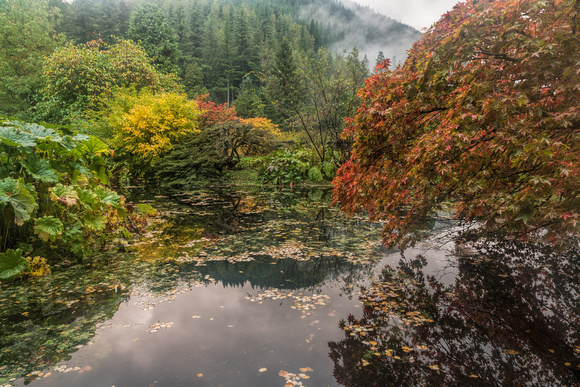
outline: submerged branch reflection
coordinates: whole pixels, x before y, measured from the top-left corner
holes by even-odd
[[[539,244],[484,240],[456,245],[452,253],[459,271],[454,284],[446,286],[429,273],[424,273],[424,256],[411,261],[403,259],[396,268],[385,267],[380,281],[363,290],[364,315],[360,318],[350,316],[340,324],[346,337],[338,342],[329,342],[330,356],[334,363],[334,374],[337,381],[346,386],[497,385],[569,385],[580,385],[580,315],[580,250],[576,247],[563,252],[553,252],[549,246]]]

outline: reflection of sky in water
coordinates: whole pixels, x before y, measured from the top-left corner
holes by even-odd
[[[218,283],[204,287],[195,287],[192,291],[177,295],[174,301],[162,303],[150,310],[143,310],[138,303],[142,299],[134,297],[120,307],[114,318],[102,325],[93,339],[94,344],[81,348],[66,364],[82,367],[89,365],[92,369],[83,373],[53,374],[45,379],[38,380],[33,384],[52,386],[146,386],[151,385],[170,386],[174,385],[225,386],[267,386],[284,385],[284,379],[277,374],[282,370],[298,373],[300,368],[311,367],[315,371],[306,373],[311,378],[302,382],[312,386],[337,385],[332,376],[332,363],[327,356],[327,341],[339,339],[342,333],[338,326],[339,320],[349,313],[355,313],[359,308],[357,296],[350,300],[336,287],[322,287],[321,292],[330,298],[325,300],[326,305],[315,305],[316,309],[309,308],[310,316],[290,307],[294,305],[294,299],[273,300],[265,299],[260,303],[244,298],[249,294],[256,296],[258,291],[249,287],[223,287]],[[146,330],[157,321],[175,323],[169,328],[162,328],[152,334]],[[259,372],[259,368],[267,368],[266,372]]]
[[[80,374],[73,372],[65,374],[54,372],[49,377],[36,380],[34,385],[59,386],[178,386],[184,385],[207,386],[284,386],[285,380],[277,374],[282,370],[299,374],[299,368],[311,367],[314,371],[305,373],[311,378],[301,380],[307,386],[338,386],[333,376],[333,365],[328,356],[328,342],[341,339],[343,332],[339,327],[339,321],[350,314],[360,315],[361,311],[358,295],[358,286],[352,286],[353,295],[348,294],[348,284],[338,277],[318,287],[316,292],[297,290],[279,290],[284,294],[311,296],[329,296],[321,299],[326,305],[316,304],[319,299],[301,302],[303,309],[296,308],[296,299],[292,297],[281,299],[257,298],[264,291],[247,283],[241,287],[224,286],[219,282],[195,288],[177,295],[173,300],[159,303],[152,309],[143,308],[147,301],[158,301],[147,297],[134,296],[120,306],[114,317],[101,325],[90,345],[81,348],[65,364],[82,368],[88,366],[93,368]],[[431,253],[433,258],[427,265],[439,269],[445,266],[444,253]],[[376,269],[391,261],[396,265],[402,256],[397,252],[386,255]],[[170,328],[160,328],[155,334],[147,331],[155,322],[174,323]],[[414,257],[413,253],[421,251],[406,252],[406,257]]]

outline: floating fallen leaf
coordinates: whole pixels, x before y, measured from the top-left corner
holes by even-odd
[[[202,317],[201,316],[192,316],[193,319],[197,319]]]
[[[267,368],[261,368],[260,367],[259,372],[262,372],[260,373],[267,371]]]
[[[279,376],[285,377],[288,373],[289,372],[281,370],[280,372],[279,370]]]
[[[198,372],[197,377],[201,377],[199,378],[203,377],[203,373],[199,373]]]
[[[438,365],[431,365],[427,367],[430,367],[428,368],[435,370],[439,370],[439,369]]]
[[[312,372],[315,371],[311,368],[309,367],[306,367],[298,369],[302,372],[310,372],[308,371]]]
[[[369,365],[369,362],[363,359],[362,361],[362,365],[365,366]]]

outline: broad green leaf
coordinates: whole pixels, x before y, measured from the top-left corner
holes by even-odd
[[[75,141],[83,141],[83,142],[91,139],[91,136],[89,136],[84,134],[78,133],[80,134],[76,134],[73,138]]]
[[[109,184],[109,175],[108,171],[106,167],[102,166],[95,172],[97,172],[97,176],[101,184]]]
[[[46,242],[50,240],[54,240],[61,235],[64,230],[64,226],[60,220],[52,216],[47,216],[35,220],[34,231],[38,234],[39,238]]]
[[[10,178],[5,178],[1,180],[0,181],[0,204],[4,204],[5,205],[9,203],[11,197],[11,193],[15,191],[18,184],[18,180]]]
[[[83,150],[86,150],[90,154],[95,156],[99,156],[104,153],[110,154],[110,150],[108,146],[104,142],[99,139],[95,137],[91,137],[83,142]]]
[[[10,127],[0,127],[0,141],[9,146],[15,147],[20,146],[26,146],[24,147],[32,146],[36,146],[37,142],[35,137],[28,133],[18,128]]]
[[[22,166],[31,174],[34,179],[44,181],[42,182],[54,183],[58,182],[58,177],[55,170],[52,169],[49,162],[47,160],[41,159],[34,155],[33,157],[29,157],[25,159],[21,162]]]
[[[96,174],[96,175],[101,183],[106,185],[109,184],[109,175],[110,175],[106,167],[106,164],[103,158],[99,156],[95,156],[97,157],[94,157],[91,163],[91,168]]]
[[[81,203],[85,208],[94,210],[98,209],[99,205],[99,199],[97,195],[89,189],[77,189],[78,196],[79,200]]]
[[[98,214],[88,213],[88,215],[87,213],[82,221],[84,226],[89,229],[97,231],[102,230],[105,226],[107,221],[106,216],[102,214]]]
[[[74,163],[73,166],[75,169],[75,171],[79,171],[80,173],[85,175],[87,176],[91,175],[91,171],[86,165],[79,163]]]
[[[29,220],[32,213],[35,209],[37,205],[34,197],[28,189],[19,181],[9,178],[0,180],[0,203],[7,205],[9,203],[12,207],[14,212],[15,218],[14,222],[19,226],[23,225],[25,221]]]
[[[24,129],[37,138],[43,140],[49,140],[57,142],[63,141],[60,135],[56,130],[52,129],[36,124],[25,124],[23,127]]]
[[[0,253],[0,281],[9,281],[17,278],[30,269],[29,263],[26,259],[22,257],[22,250],[20,249],[15,250],[9,249],[4,253]]]
[[[50,193],[50,199],[55,202],[57,201],[67,206],[72,206],[76,204],[78,199],[78,195],[76,191],[73,187],[69,186],[65,186],[60,183],[55,186],[49,189]]]
[[[103,186],[98,186],[94,188],[94,192],[99,198],[101,202],[114,207],[118,207],[120,205],[120,201],[121,197],[115,192],[110,190]]]

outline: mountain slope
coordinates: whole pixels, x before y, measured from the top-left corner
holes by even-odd
[[[412,27],[380,14],[368,7],[364,7],[350,0],[344,0],[340,3],[333,0],[315,0],[301,6],[300,13],[300,18],[304,20],[312,19],[317,21],[330,35],[330,45],[338,51],[349,50],[356,46],[363,55],[367,55],[372,67],[379,51],[383,51],[385,57],[391,58],[395,57],[397,61],[405,60],[406,52],[421,35],[419,31]]]

